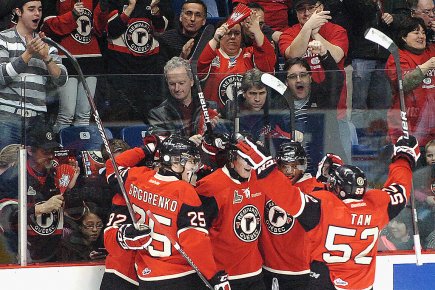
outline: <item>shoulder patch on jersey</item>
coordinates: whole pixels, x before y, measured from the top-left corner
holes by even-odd
[[[240,195],[237,189],[236,191],[235,189],[234,193],[233,204],[241,203],[243,200],[243,195]]]
[[[234,232],[239,239],[245,242],[252,242],[258,239],[261,231],[261,219],[259,210],[253,205],[246,205],[238,212],[234,218],[233,225]]]
[[[276,235],[281,235],[287,233],[294,225],[294,217],[286,213],[283,209],[278,206],[270,199],[265,205],[264,220],[266,225],[269,232]]]

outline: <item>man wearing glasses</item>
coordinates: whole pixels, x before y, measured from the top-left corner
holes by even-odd
[[[346,30],[341,26],[331,23],[330,11],[324,11],[324,7],[323,0],[298,0],[293,3],[297,14],[298,23],[283,32],[279,40],[279,47],[281,54],[287,58],[301,57],[307,60],[312,74],[312,80],[316,83],[321,83],[325,78],[325,69],[322,65],[320,57],[318,53],[314,53],[309,47],[310,41],[315,40],[320,42],[329,52],[331,56],[338,65],[339,70],[344,70],[344,60],[348,50],[348,39]],[[350,134],[349,125],[346,119],[346,106],[347,90],[343,79],[343,85],[338,105],[337,118],[339,122],[340,133],[343,147],[346,149],[345,159],[350,159],[351,152]]]
[[[340,155],[344,152],[338,133],[337,122],[335,115],[328,112],[334,112],[338,104],[344,81],[344,76],[338,67],[331,54],[321,42],[317,41],[311,41],[308,45],[308,49],[314,54],[318,55],[322,66],[325,70],[325,79],[320,83],[313,82],[313,76],[306,58],[301,57],[291,58],[286,61],[284,68],[287,74],[286,83],[291,93],[295,106],[295,129],[303,133],[308,131],[312,132],[313,128],[320,128],[327,127],[325,131],[323,142],[313,142],[312,145],[305,140],[302,144],[310,157],[309,166],[306,171],[314,174],[315,168],[311,168],[311,164],[317,164],[325,152],[334,152]],[[309,117],[310,113],[317,112],[327,112],[322,119]]]
[[[180,16],[179,17],[179,22],[176,28],[164,32],[159,38],[159,42],[161,45],[161,53],[166,61],[175,56],[179,56],[185,59],[188,59],[193,51],[199,39],[201,28],[206,24],[207,11],[207,7],[202,0],[188,0],[183,3]]]
[[[421,18],[423,19],[427,28],[426,34],[427,36],[427,41],[434,42],[435,40],[435,5],[433,0],[411,0],[409,2],[411,10],[411,16]]]

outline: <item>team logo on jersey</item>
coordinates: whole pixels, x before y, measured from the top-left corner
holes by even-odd
[[[30,195],[35,196],[36,194],[36,190],[31,186],[28,187],[27,195]]]
[[[61,214],[62,214],[60,210],[56,211],[53,211],[49,213],[45,213],[41,215],[35,215],[35,216],[29,224],[30,228],[35,232],[40,235],[44,236],[53,234],[59,227],[59,226],[63,227],[63,220]],[[36,205],[44,203],[45,202],[37,202]]]
[[[241,203],[243,200],[243,195],[240,195],[238,192],[238,190],[235,190],[234,193],[233,204]]]
[[[145,275],[143,276],[148,275],[152,272],[151,269],[147,268],[146,268],[142,271],[142,275]]]
[[[427,85],[431,84],[432,80],[429,76],[427,79],[426,77],[423,81],[424,84]]]
[[[128,26],[124,36],[126,44],[130,50],[136,53],[142,54],[147,53],[151,49],[153,40],[151,29],[151,27],[149,23],[145,21],[135,21]]]
[[[92,22],[93,17],[92,13],[93,12],[86,8],[84,8],[83,12],[78,18],[76,21],[77,23],[77,27],[71,34],[72,38],[76,40],[77,42],[81,43],[86,44],[90,43],[91,39],[91,32],[93,23]]]
[[[294,223],[294,218],[290,215],[286,213],[283,209],[278,206],[270,199],[265,205],[264,220],[268,230],[271,234],[281,235],[286,233],[293,227]]]
[[[242,75],[229,75],[222,80],[219,85],[219,98],[222,104],[225,105],[227,100],[231,100],[231,101],[235,99],[235,95],[242,95],[243,93],[241,89],[240,90],[241,85]]]
[[[241,209],[236,215],[233,223],[234,231],[237,237],[241,240],[245,242],[251,242],[257,240],[260,234],[261,230],[261,219],[259,210],[255,206],[251,205],[247,205]]]
[[[243,192],[246,198],[250,198],[251,197],[251,193],[249,188],[245,188],[247,189],[243,189]]]

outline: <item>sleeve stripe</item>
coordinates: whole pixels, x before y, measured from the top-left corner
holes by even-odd
[[[187,230],[193,229],[194,230],[198,230],[196,231],[202,232],[208,235],[209,234],[208,230],[205,229],[200,227],[188,227],[178,230],[177,235],[177,237],[179,237],[181,233],[182,233]]]
[[[295,218],[299,216],[303,211],[305,207],[305,197],[304,193],[301,192],[298,188],[301,200],[301,205],[299,211],[294,215],[293,215]]]

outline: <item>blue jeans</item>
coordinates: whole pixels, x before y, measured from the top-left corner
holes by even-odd
[[[12,144],[25,144],[24,133],[29,126],[34,126],[42,123],[40,122],[45,122],[43,115],[39,116],[27,118],[24,118],[16,114],[0,111],[0,150],[7,145]]]
[[[391,105],[391,89],[389,81],[385,72],[385,62],[377,60],[355,59],[352,62],[353,71],[352,76],[353,87],[352,100],[352,121],[357,128],[366,127],[370,124],[369,122],[380,118],[386,121],[386,111]]]

